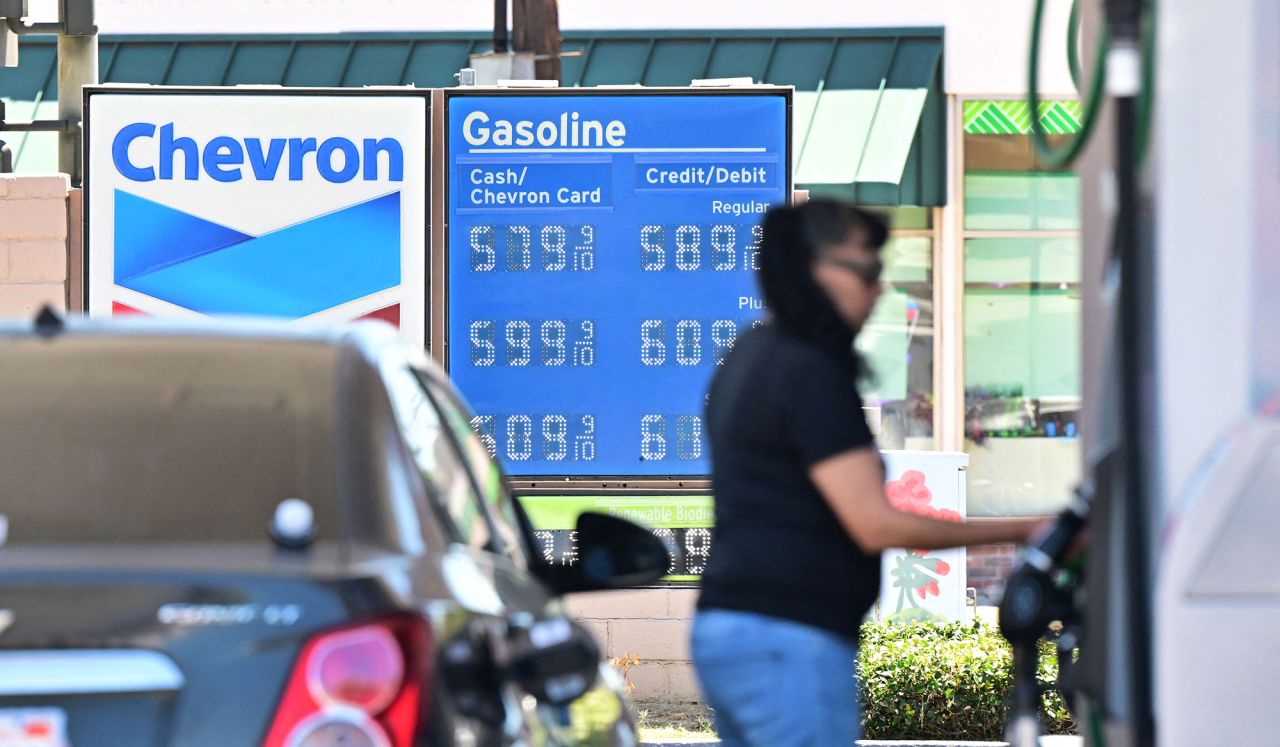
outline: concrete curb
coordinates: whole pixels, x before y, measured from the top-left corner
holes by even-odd
[[[856,747],[1009,747],[1008,743],[987,741],[909,740],[859,740]],[[687,747],[692,744],[701,747],[717,747],[722,743],[717,739],[671,739],[659,741],[641,741],[641,747]],[[1083,747],[1083,738],[1074,736],[1046,736],[1041,738],[1041,747]]]

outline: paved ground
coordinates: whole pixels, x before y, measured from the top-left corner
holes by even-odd
[[[857,747],[1010,747],[1004,742],[960,741],[861,740]],[[699,745],[699,747],[710,747],[721,744],[717,739],[694,739],[684,740],[644,741],[641,747],[686,747],[690,745]],[[1075,736],[1046,736],[1041,738],[1041,747],[1083,747],[1083,738]]]

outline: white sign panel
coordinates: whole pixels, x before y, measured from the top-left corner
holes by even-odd
[[[962,547],[944,550],[889,549],[883,552],[879,606],[879,618],[891,621],[905,621],[921,619],[964,619],[966,580],[966,553]],[[962,521],[966,515],[965,477],[968,457],[965,453],[910,451],[881,451],[886,467],[886,494],[891,504],[899,510],[949,521]]]
[[[91,316],[140,314],[169,317],[248,315],[327,321],[379,318],[399,326],[407,339],[421,346],[425,340],[429,92],[400,89],[291,90],[90,88],[86,112],[86,180],[87,306]]]

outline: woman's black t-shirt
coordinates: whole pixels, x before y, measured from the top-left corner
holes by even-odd
[[[715,519],[711,556],[703,577],[698,609],[723,609],[752,612],[812,625],[848,638],[857,635],[859,623],[879,593],[880,557],[861,552],[808,477],[809,466],[850,449],[874,448],[874,440],[863,415],[861,399],[855,388],[856,369],[850,361],[768,324],[741,335],[713,381],[707,403],[707,424],[711,450]]]

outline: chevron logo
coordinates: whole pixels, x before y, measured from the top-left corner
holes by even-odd
[[[114,281],[117,286],[202,314],[245,314],[297,318],[312,315],[397,286],[401,284],[400,192],[395,192],[255,237],[192,214],[116,189],[114,211]]]

